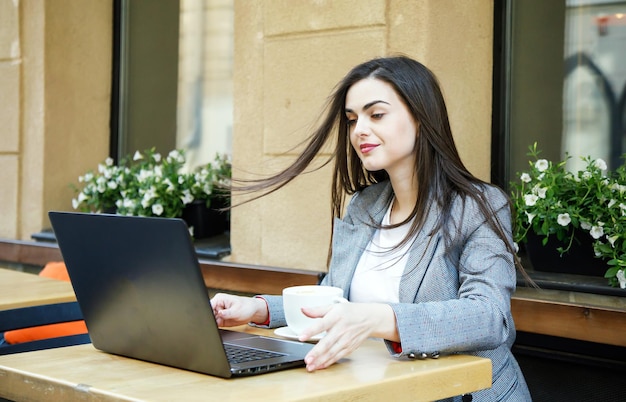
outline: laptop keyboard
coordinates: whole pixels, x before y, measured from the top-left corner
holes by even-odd
[[[233,364],[242,363],[251,361],[260,360],[276,357],[283,356],[280,353],[237,346],[228,344],[224,344],[224,346],[229,362]]]

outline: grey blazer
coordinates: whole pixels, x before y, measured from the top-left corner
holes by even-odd
[[[433,233],[439,213],[436,203],[432,203],[424,226],[411,247],[405,272],[400,284],[399,303],[391,304],[396,316],[402,351],[397,354],[390,342],[386,341],[389,352],[401,359],[422,355],[462,353],[491,358],[493,376],[491,389],[473,393],[473,401],[531,401],[530,395],[522,373],[510,350],[515,338],[515,328],[510,309],[510,299],[516,284],[516,274],[512,256],[506,249],[505,244],[488,226],[478,208],[471,200],[464,203],[460,198],[454,201],[449,228],[451,234],[460,229],[460,236],[447,247],[440,231]],[[380,223],[393,197],[390,182],[383,182],[369,187],[354,195],[342,220],[335,218],[332,245],[332,257],[328,273],[321,284],[343,287],[345,298],[349,297],[352,278],[361,254],[377,229],[370,222]],[[494,212],[510,236],[511,218],[506,198],[500,190],[491,185],[476,189],[484,193]],[[285,326],[281,297],[277,296],[265,296],[270,312],[270,327]]]

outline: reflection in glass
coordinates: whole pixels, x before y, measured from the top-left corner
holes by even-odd
[[[185,150],[189,169],[212,161],[217,153],[231,154],[232,148],[233,102],[233,47],[234,19],[233,0],[180,0],[179,76],[178,95],[178,117],[176,143],[177,148]]]
[[[589,155],[609,161],[610,129],[609,119],[610,111],[606,94],[602,91],[603,87],[599,82],[599,77],[583,66],[578,66],[565,80],[564,93],[563,128],[563,138],[561,144],[561,150],[563,157],[567,152],[574,157],[568,162],[569,169],[573,171],[584,169],[585,163],[577,156],[585,156]]]
[[[624,150],[622,116],[618,101],[626,81],[626,2],[621,1],[567,0],[564,56],[566,61],[563,103],[563,133],[561,147],[562,156],[567,152],[573,156],[570,166],[572,170],[582,168],[583,162],[579,160],[578,156],[588,156],[605,159],[612,169],[623,162],[619,159]]]

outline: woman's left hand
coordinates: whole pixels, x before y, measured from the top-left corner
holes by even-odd
[[[303,332],[299,337],[300,341],[306,341],[316,334],[326,331],[327,333],[307,355],[305,359],[307,371],[313,371],[326,368],[352,352],[357,348],[368,338],[373,336],[399,342],[394,313],[390,306],[385,304],[363,303],[347,303],[338,303],[325,306],[305,308],[301,309],[308,317],[321,318]]]

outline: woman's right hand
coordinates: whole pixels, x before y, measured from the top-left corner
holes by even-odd
[[[251,323],[249,322],[259,323],[263,323],[267,321],[269,312],[268,314],[267,304],[264,299],[256,297],[245,297],[222,293],[218,293],[211,299],[211,303],[215,317],[219,327],[225,327],[236,326]]]

